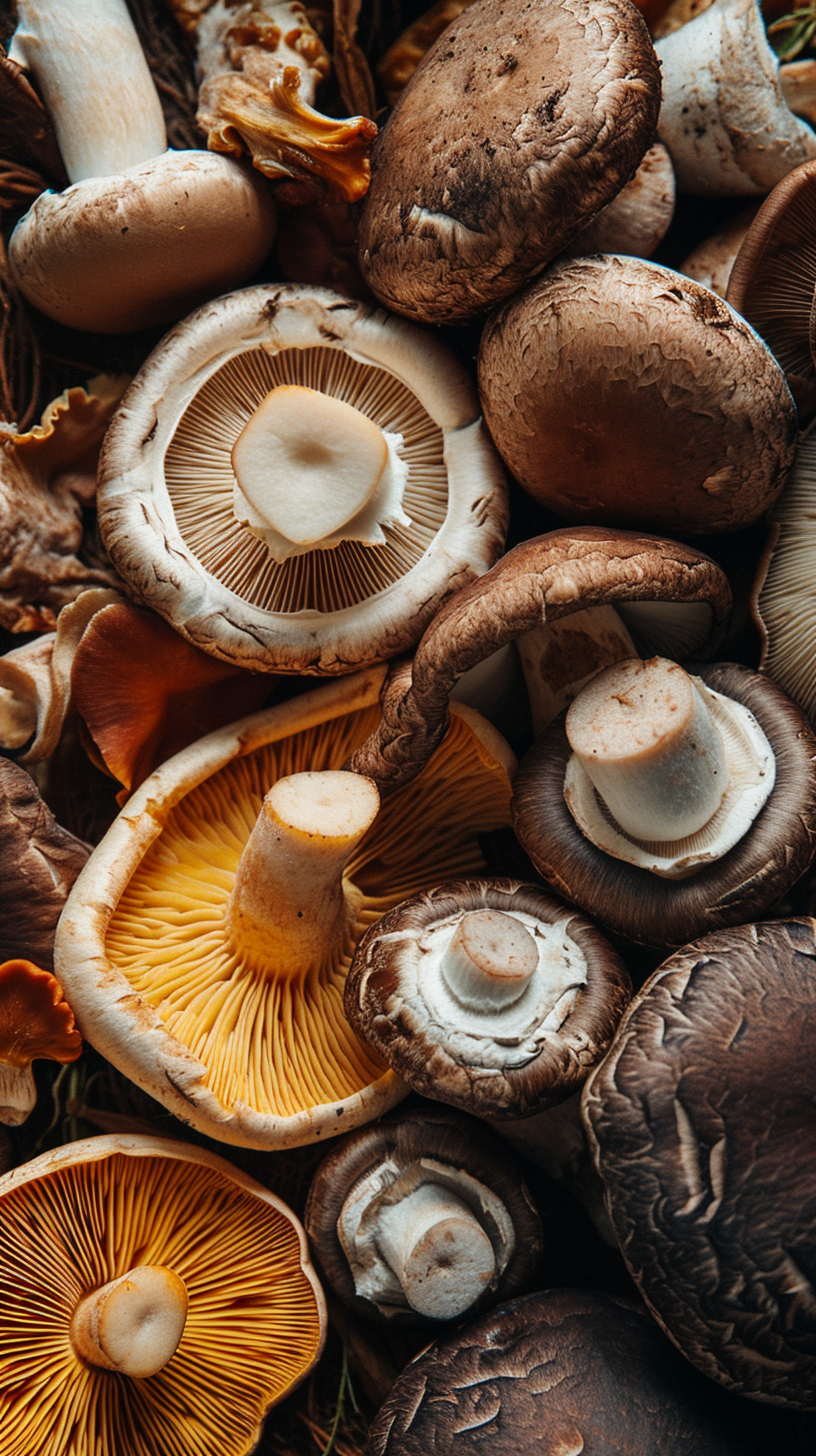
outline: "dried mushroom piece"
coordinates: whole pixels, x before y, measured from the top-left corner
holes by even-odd
[[[0,130],[2,153],[0,164],[0,209],[27,206],[31,200],[48,186],[66,186],[67,179],[55,136],[45,108],[19,65],[5,55],[0,55]]]
[[[816,1064],[816,926],[812,920],[785,919],[717,932],[677,952],[651,977],[626,1014],[608,1056],[587,1083],[582,1107],[596,1162],[605,1183],[607,1204],[627,1264],[651,1310],[689,1360],[713,1379],[745,1395],[806,1409],[816,1408],[816,1224],[813,1173],[816,1139],[814,1068]]]
[[[75,1026],[73,1013],[56,978],[27,960],[14,959],[0,964],[0,1122],[13,1126],[24,1122],[36,1104],[36,1087],[31,1064],[33,1060],[45,1058],[65,1064],[75,1061],[82,1052],[82,1038]]]
[[[0,757],[0,959],[21,957],[49,970],[52,966],[55,928],[70,888],[89,855],[89,847],[60,827],[41,799],[30,774],[5,758]]]
[[[299,1222],[280,1199],[211,1152],[150,1137],[112,1135],[75,1142],[39,1157],[0,1179],[0,1264],[5,1292],[0,1313],[0,1343],[3,1349],[3,1456],[95,1456],[152,1456],[184,1450],[190,1456],[247,1456],[257,1446],[265,1413],[307,1375],[320,1355],[325,1331],[325,1307]]]

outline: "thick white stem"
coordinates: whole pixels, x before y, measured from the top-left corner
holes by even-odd
[[[729,771],[722,740],[705,701],[689,676],[678,665],[656,657],[648,661],[630,660],[606,670],[592,681],[576,699],[567,713],[566,732],[572,749],[615,821],[634,839],[651,842],[677,841],[693,834],[707,824],[721,804],[728,785]]]
[[[168,147],[160,100],[124,0],[18,0],[18,23],[9,54],[34,75],[53,126],[70,182],[112,175],[161,155]]]
[[[179,1345],[185,1326],[188,1308],[187,1290],[181,1278],[171,1269],[161,1266],[143,1265],[95,1290],[77,1305],[70,1326],[70,1338],[75,1354],[87,1364],[136,1378],[146,1378],[156,1374],[169,1362]]]
[[[34,1109],[37,1098],[35,1080],[30,1062],[22,1067],[14,1066],[7,1062],[0,1060],[0,1123],[10,1126],[17,1126],[23,1123]]]
[[[581,610],[542,624],[521,636],[516,643],[521,662],[529,699],[534,733],[537,737],[574,699],[588,680],[605,667],[635,654],[635,646],[623,621],[612,606],[601,606]]]
[[[296,774],[279,780],[267,794],[258,819],[242,856],[227,912],[228,929],[233,940],[243,951],[274,962],[276,971],[293,973],[325,962],[353,913],[343,891],[342,875],[349,858],[376,817],[380,799],[372,779],[340,770]]]
[[[451,1319],[463,1313],[479,1298],[495,1273],[495,1255],[489,1238],[468,1206],[447,1188],[430,1183],[421,1185],[407,1197],[381,1210],[377,1241],[384,1257],[398,1279],[409,1303],[417,1312],[430,1318]]]
[[[523,993],[539,964],[539,951],[533,937],[523,924],[511,916],[498,911],[488,909],[465,913],[441,958],[440,968],[443,979],[454,997],[469,1010],[496,1010],[512,1005]]]

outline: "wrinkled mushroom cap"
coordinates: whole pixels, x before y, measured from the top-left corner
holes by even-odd
[[[33,780],[26,771],[2,757],[0,761],[0,842],[2,849],[0,860],[0,956],[4,959],[22,957],[47,970],[52,968],[55,928],[69,891],[90,853],[88,846],[60,826],[41,799]]]

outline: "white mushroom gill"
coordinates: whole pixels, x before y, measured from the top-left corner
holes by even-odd
[[[159,1265],[141,1265],[98,1288],[78,1302],[70,1326],[70,1341],[76,1355],[89,1364],[135,1378],[147,1378],[161,1371],[177,1351],[188,1315],[188,1296],[184,1281],[170,1268]]]
[[[676,664],[660,657],[644,662],[632,658],[600,673],[576,698],[567,714],[566,729],[572,753],[565,776],[564,796],[577,825],[592,843],[614,856],[669,878],[682,878],[723,855],[746,833],[774,786],[776,761],[769,743],[750,711],[711,690]]]

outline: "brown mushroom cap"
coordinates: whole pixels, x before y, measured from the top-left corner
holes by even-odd
[[[4,962],[0,967],[0,1059],[16,1067],[26,1067],[33,1059],[46,1058],[62,1063],[70,1063],[78,1058],[82,1050],[82,1038],[74,1023],[73,1013],[65,999],[61,985],[54,976],[28,961],[18,959]]]
[[[669,880],[610,856],[590,842],[579,830],[564,799],[564,778],[570,751],[562,718],[545,731],[523,759],[514,781],[513,815],[515,832],[537,869],[556,890],[610,930],[639,943],[661,947],[680,946],[692,938],[765,912],[806,870],[816,851],[816,739],[801,712],[768,677],[734,664],[694,666],[693,671],[709,688],[746,706],[762,728],[776,757],[776,779],[773,791],[744,837],[724,857],[684,879]]]
[[[524,1118],[565,1099],[583,1083],[589,1069],[606,1051],[630,994],[629,975],[617,954],[595,927],[540,888],[512,880],[453,881],[403,902],[369,929],[358,945],[345,986],[345,1014],[358,1031],[410,1087],[428,1097],[486,1117]],[[430,949],[434,938],[448,944],[448,932],[484,910],[496,913],[529,938],[537,963],[526,986],[509,989],[518,998],[506,1007],[469,1007],[461,1003],[436,965],[440,954]]]
[[[610,1053],[586,1085],[583,1107],[597,1165],[605,1182],[608,1208],[629,1267],[652,1311],[686,1356],[709,1376],[747,1395],[809,1409],[816,1407],[816,1114],[816,978],[816,923],[803,919],[746,925],[712,935],[674,954],[650,979],[625,1016]]]
[[[387,1318],[392,1322],[414,1322],[421,1318],[411,1307],[380,1309],[373,1300],[360,1294],[337,1227],[345,1202],[364,1181],[381,1171],[372,1190],[370,1202],[399,1179],[408,1193],[429,1172],[440,1187],[449,1187],[466,1201],[495,1246],[502,1236],[507,1247],[506,1260],[468,1311],[469,1316],[528,1287],[542,1254],[542,1225],[523,1178],[521,1167],[504,1143],[490,1134],[482,1123],[442,1109],[425,1109],[387,1118],[342,1139],[322,1161],[311,1184],[304,1217],[305,1228],[326,1280],[344,1303],[370,1318]],[[502,1207],[495,1209],[502,1224],[509,1220],[510,1230],[497,1226],[491,1204],[481,1205],[480,1192],[487,1190]]]
[[[59,826],[41,799],[33,780],[25,770],[0,757],[0,929],[0,958],[7,959],[21,957],[49,971],[53,963],[53,948],[56,925],[69,891],[90,853],[89,847]]]
[[[374,149],[371,186],[363,205],[360,236],[361,268],[372,291],[395,311],[428,321],[451,321],[477,315],[539,271],[629,181],[654,137],[661,89],[655,55],[642,17],[620,0],[551,0],[532,8],[521,0],[477,0],[442,33],[403,93]]]
[[[721,299],[684,276],[644,259],[607,255],[563,262],[490,316],[479,349],[479,382],[486,421],[503,460],[531,496],[570,521],[611,522],[678,534],[729,531],[753,522],[774,502],[792,462],[797,428],[796,409],[780,367],[752,329]]]

